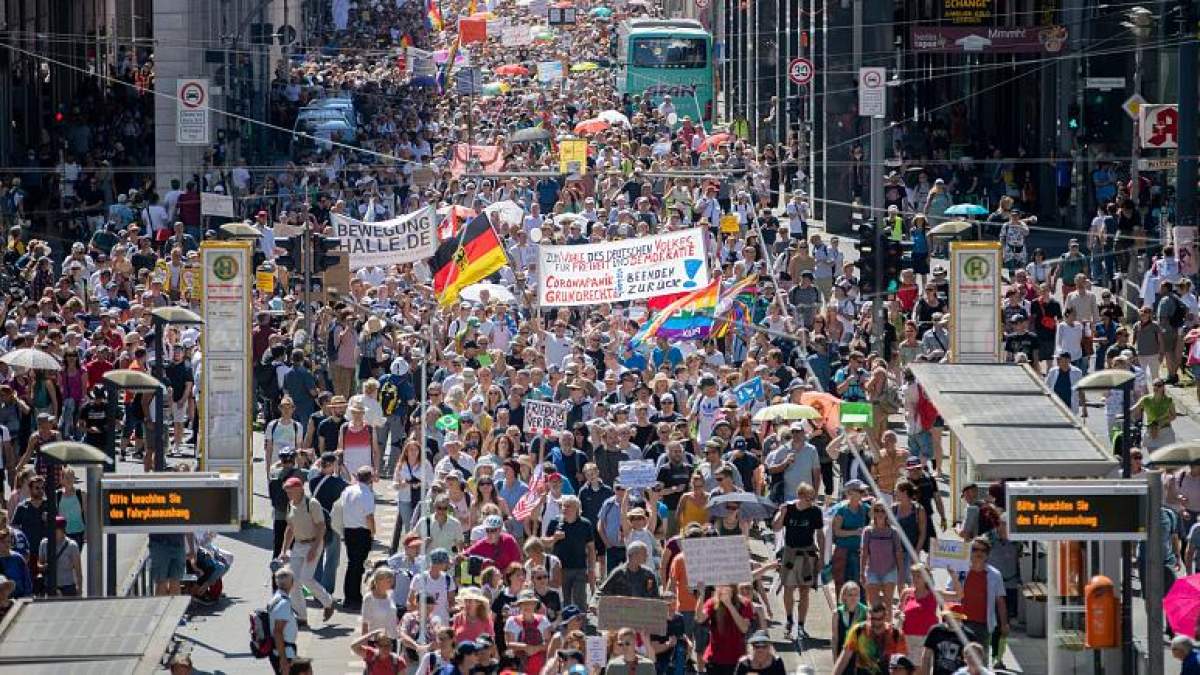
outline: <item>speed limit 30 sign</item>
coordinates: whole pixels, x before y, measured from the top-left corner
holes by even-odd
[[[788,72],[789,79],[794,85],[802,86],[811,82],[814,76],[815,70],[812,62],[808,59],[800,57],[792,59],[789,63]]]

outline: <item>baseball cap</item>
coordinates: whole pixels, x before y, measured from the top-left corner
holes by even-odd
[[[905,466],[909,469],[920,468],[922,464],[920,457],[911,456],[907,458]]]
[[[290,488],[303,487],[303,481],[298,477],[294,476],[289,478],[284,482],[283,487],[286,488]]]
[[[430,562],[433,564],[449,564],[450,560],[450,554],[445,548],[436,548],[429,555]]]
[[[456,655],[460,657],[464,656],[473,655],[480,651],[479,645],[474,641],[461,641],[456,647]]]
[[[911,670],[915,668],[915,663],[905,655],[901,654],[893,654],[889,662],[889,668],[905,668]]]
[[[766,631],[759,630],[752,635],[751,636],[748,641],[750,645],[761,644],[770,644],[770,639]]]
[[[493,514],[484,519],[484,523],[483,523],[485,530],[500,530],[503,525],[503,520],[501,516]]]
[[[572,604],[563,608],[560,615],[562,622],[566,622],[572,619],[583,615],[583,611],[576,605]]]
[[[862,492],[866,492],[866,486],[863,481],[855,479],[856,480],[851,480],[845,483],[843,487],[844,491],[848,491],[853,490]]]

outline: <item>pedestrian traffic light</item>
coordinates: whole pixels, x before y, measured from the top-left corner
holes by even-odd
[[[340,239],[313,233],[311,237],[313,258],[312,274],[319,274],[337,265],[340,257],[330,254],[340,247]]]
[[[289,237],[279,238],[275,240],[276,247],[284,249],[286,253],[278,257],[275,262],[281,268],[291,271],[301,271],[303,268],[303,258],[302,254],[303,242],[300,237]]]
[[[1068,128],[1072,130],[1077,130],[1081,128],[1081,110],[1079,104],[1073,103],[1068,105],[1068,113],[1067,117],[1068,121]]]
[[[864,296],[871,295],[877,291],[876,284],[878,264],[878,255],[879,251],[876,226],[869,220],[863,220],[858,225],[857,231],[859,239],[856,248],[860,257],[856,263],[860,271],[860,288]]]
[[[888,239],[883,246],[883,261],[882,265],[884,292],[893,293],[898,290],[900,273],[905,266],[905,242]]]

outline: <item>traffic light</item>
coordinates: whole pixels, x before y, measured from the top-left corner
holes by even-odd
[[[290,271],[297,272],[302,271],[303,267],[303,240],[299,237],[293,236],[289,237],[279,238],[275,240],[276,247],[284,249],[286,253],[278,257],[275,262],[278,266]]]
[[[312,246],[313,263],[312,274],[319,274],[338,264],[340,257],[330,254],[340,248],[340,239],[313,233],[311,238]]]
[[[1067,117],[1068,121],[1068,128],[1075,132],[1081,128],[1081,107],[1076,103],[1071,103],[1068,107],[1068,113]]]
[[[901,270],[907,266],[911,266],[911,257],[907,265],[905,259],[905,247],[908,242],[899,241],[888,238],[884,245],[882,266],[884,289],[887,293],[895,293],[898,289]]]
[[[869,220],[863,220],[858,223],[857,231],[859,239],[856,247],[859,254],[859,258],[856,264],[860,271],[860,288],[863,296],[868,296],[877,292],[876,286],[879,248],[878,233],[874,224]]]

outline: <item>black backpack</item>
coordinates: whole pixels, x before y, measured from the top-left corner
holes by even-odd
[[[298,469],[294,467],[293,468],[283,471],[276,477],[269,481],[268,488],[269,498],[273,508],[280,510],[286,510],[288,506],[289,501],[282,484],[289,478],[293,476],[297,476],[303,478],[303,473]]]
[[[1180,328],[1185,325],[1188,311],[1186,305],[1172,294],[1165,297],[1164,301],[1169,299],[1172,303],[1172,310],[1168,320],[1172,328]]]

